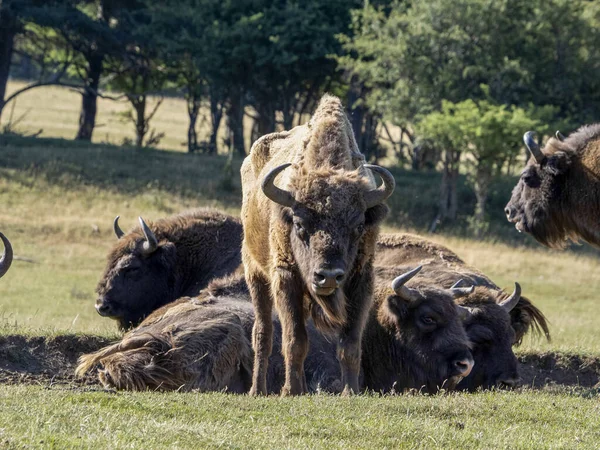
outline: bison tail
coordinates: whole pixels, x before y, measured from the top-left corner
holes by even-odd
[[[547,320],[545,316],[530,300],[525,297],[521,297],[515,308],[511,311],[511,323],[516,335],[516,345],[520,345],[525,334],[526,334],[531,330],[536,336],[544,335],[549,342],[551,339],[550,332],[548,326]]]

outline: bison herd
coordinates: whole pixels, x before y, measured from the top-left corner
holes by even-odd
[[[97,288],[96,309],[101,316],[113,318],[126,333],[121,341],[80,358],[76,373],[81,376],[95,369],[103,386],[131,390],[190,390],[291,395],[320,391],[349,394],[362,391],[399,392],[411,389],[431,393],[441,390],[515,387],[521,381],[513,349],[529,331],[550,337],[545,316],[522,293],[518,282],[510,295],[446,247],[411,234],[379,234],[379,226],[388,211],[385,201],[394,191],[394,178],[386,169],[365,163],[339,98],[325,95],[308,124],[284,132],[269,134],[255,142],[241,169],[243,195],[241,220],[216,210],[200,209],[147,224],[141,217],[139,226],[123,233],[116,218],[113,227],[118,240],[108,256],[108,263]],[[530,131],[523,138],[532,155],[506,207],[506,218],[547,246],[564,246],[566,239],[581,239],[600,245],[596,208],[600,203],[600,166],[596,157],[600,125],[582,128],[566,138],[559,133],[541,150]],[[0,277],[6,273],[12,261],[12,247],[0,232],[6,250],[0,262]]]

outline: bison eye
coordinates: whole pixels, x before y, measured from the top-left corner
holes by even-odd
[[[295,230],[297,235],[302,239],[305,239],[306,235],[306,231],[302,224],[298,222],[295,222],[294,225]]]
[[[429,316],[423,316],[421,319],[421,320],[425,325],[430,326],[435,324],[435,320],[431,317]]]
[[[356,239],[360,238],[363,235],[364,231],[364,227],[363,225],[359,225],[352,230],[353,237]]]

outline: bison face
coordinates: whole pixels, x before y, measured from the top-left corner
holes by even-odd
[[[453,389],[463,377],[467,377],[473,368],[473,358],[470,351],[470,344],[463,326],[462,319],[467,312],[453,301],[456,296],[464,295],[472,291],[463,289],[445,290],[423,286],[417,284],[418,288],[412,288],[402,285],[420,269],[420,267],[394,280],[393,287],[394,293],[388,296],[379,311],[379,320],[392,325],[395,332],[396,345],[401,345],[406,353],[403,370],[412,372],[410,383],[416,388],[424,388],[429,392],[435,392],[441,388]]]
[[[303,168],[296,168],[289,181],[290,191],[284,191],[274,186],[273,181],[279,172],[290,164],[274,169],[263,181],[263,191],[267,197],[285,207],[280,209],[289,239],[294,260],[310,294],[316,298],[341,297],[344,284],[353,269],[366,263],[357,259],[370,256],[359,253],[364,235],[375,227],[386,215],[387,207],[381,203],[392,193],[394,185],[393,176],[386,170],[376,166],[367,166],[381,175],[384,181],[380,188],[372,189],[366,178],[357,171],[331,170],[309,171]],[[343,305],[334,300],[326,303]]]
[[[460,382],[458,387],[472,391],[478,388],[488,389],[494,387],[512,388],[519,384],[518,361],[512,349],[515,339],[515,333],[512,327],[509,314],[498,305],[492,302],[471,308],[472,313],[465,323],[466,332],[472,344],[472,351],[475,362],[475,366],[470,375]]]
[[[118,321],[120,328],[127,329],[138,324],[149,314],[160,306],[174,300],[174,269],[176,261],[176,249],[174,244],[170,242],[157,242],[145,224],[144,235],[138,231],[133,231],[121,238],[109,255],[109,261],[103,276],[98,285],[96,291],[98,295],[96,302],[96,309],[101,316],[109,317]],[[150,240],[146,233],[150,233]]]
[[[553,247],[561,247],[565,245],[565,240],[568,236],[568,231],[563,228],[564,223],[562,219],[561,196],[565,190],[566,177],[570,166],[570,157],[564,152],[558,151],[548,156],[542,152],[527,133],[525,139],[529,149],[537,148],[531,153],[535,156],[531,158],[523,172],[517,185],[513,190],[511,198],[505,208],[505,212],[508,220],[513,223],[518,231],[529,233],[542,244]]]

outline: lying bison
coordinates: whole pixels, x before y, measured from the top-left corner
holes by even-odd
[[[241,262],[240,251],[242,230],[239,220],[215,210],[201,209],[162,219],[149,226],[140,218],[140,225],[125,234],[119,227],[117,216],[114,226],[118,241],[108,255],[108,263],[97,288],[96,309],[100,315],[115,319],[123,330],[141,323],[142,319],[156,309],[183,296],[197,294],[211,279],[234,272]]]
[[[0,260],[0,278],[6,274],[10,267],[12,263],[13,257],[13,252],[11,244],[4,234],[0,233],[0,239],[2,240],[4,247],[4,252]]]
[[[385,279],[386,270],[401,271],[417,264],[424,266],[416,280],[423,286],[449,287],[461,282],[468,286],[477,286],[471,294],[459,300],[460,304],[469,310],[464,319],[464,325],[472,347],[475,366],[471,374],[462,381],[459,387],[472,390],[479,387],[488,388],[495,386],[513,387],[519,383],[518,362],[512,350],[512,346],[520,343],[524,335],[531,329],[537,332],[542,330],[546,337],[550,337],[545,317],[529,300],[519,295],[521,291],[519,284],[511,295],[506,294],[484,274],[464,263],[455,253],[440,245],[411,234],[381,235],[379,240],[376,255],[376,274],[383,273],[383,277],[377,276],[377,284]]]
[[[507,219],[515,224],[517,230],[529,233],[539,242],[549,247],[562,248],[570,241],[583,240],[600,247],[600,228],[598,224],[600,201],[600,188],[598,182],[600,175],[600,167],[598,160],[600,153],[600,123],[581,128],[566,138],[558,133],[556,138],[550,138],[542,150],[533,138],[533,132],[527,132],[524,136],[524,141],[532,156],[528,162],[519,180],[505,209]]]
[[[107,387],[132,390],[186,390],[246,392],[250,389],[253,358],[250,342],[255,314],[243,278],[215,280],[196,298],[183,298],[158,310],[144,320],[139,327],[127,333],[121,342],[80,358],[77,374],[82,375],[100,363],[99,379]],[[420,285],[408,280],[419,271],[414,270],[395,279],[393,283],[376,287],[375,304],[370,312],[362,343],[362,386],[366,389],[387,392],[413,388],[435,393],[440,387],[452,389],[462,377],[468,375],[473,365],[468,341],[461,324],[460,314],[464,309],[455,305],[453,297],[468,294],[466,289],[443,290]],[[318,389],[337,393],[343,388],[336,353],[336,342],[325,337],[309,322],[307,330],[312,343],[305,362],[307,386],[312,392]],[[274,347],[276,351],[271,357],[266,379],[268,392],[279,392],[284,382],[284,362],[280,353],[282,333],[280,320],[274,315]]]
[[[281,394],[300,394],[307,391],[303,366],[308,350],[308,339],[304,321],[310,314],[319,330],[336,333],[339,359],[346,393],[358,390],[361,337],[371,302],[372,288],[372,260],[379,222],[386,216],[387,208],[382,202],[394,191],[394,177],[384,168],[364,164],[364,157],[360,154],[342,104],[338,98],[325,95],[308,124],[286,132],[266,135],[257,141],[244,161],[241,170],[243,196],[242,219],[244,230],[242,257],[256,317],[252,341],[255,352],[252,395],[267,393],[266,378],[269,356],[272,350],[272,306],[275,302],[283,328],[282,342],[287,380]],[[379,174],[383,180],[382,186],[376,189],[368,169]],[[279,174],[279,188],[273,183]]]

